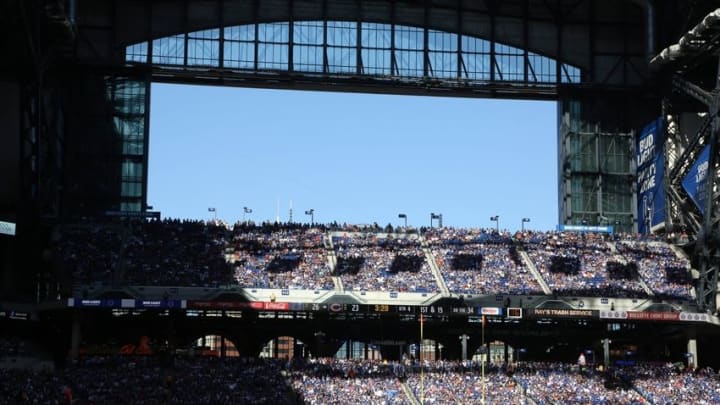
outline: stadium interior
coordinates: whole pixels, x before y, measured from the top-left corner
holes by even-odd
[[[236,404],[425,404],[720,404],[720,315],[717,296],[720,265],[720,199],[718,195],[720,76],[720,1],[635,0],[0,0],[0,193],[0,404]],[[520,229],[444,227],[442,214],[431,213],[429,226],[408,226],[406,214],[398,225],[316,223],[311,209],[308,222],[265,222],[167,218],[148,204],[150,96],[153,83],[379,94],[551,101],[557,104],[557,179],[558,229],[532,230],[524,217]]]

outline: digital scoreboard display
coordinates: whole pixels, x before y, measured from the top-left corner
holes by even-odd
[[[201,300],[146,300],[124,299],[104,299],[86,300],[70,298],[67,302],[67,307],[92,308],[154,309],[179,309],[219,311],[220,310],[239,311],[278,312],[307,312],[347,314],[355,313],[360,314],[399,315],[450,316],[502,316],[506,311],[501,307],[474,307],[470,306],[416,305],[368,304],[338,303],[309,303],[262,301],[223,301]]]

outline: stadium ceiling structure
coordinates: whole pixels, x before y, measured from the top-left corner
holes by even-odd
[[[454,96],[466,94],[471,96],[553,98],[557,96],[557,84],[568,83],[613,87],[642,86],[649,78],[647,63],[651,44],[646,43],[647,7],[640,2],[624,1],[498,1],[428,0],[424,1],[302,0],[246,1],[232,0],[190,1],[98,1],[86,9],[80,8],[76,17],[79,39],[76,55],[79,59],[102,60],[115,65],[147,64],[152,66],[153,79],[243,86],[250,85],[289,87],[321,85],[342,90],[381,91],[391,93],[442,91]]]

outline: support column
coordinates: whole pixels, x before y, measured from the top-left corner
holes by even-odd
[[[467,360],[467,340],[469,339],[469,335],[464,334],[459,337],[461,341],[461,358],[463,361]]]
[[[687,347],[687,354],[688,352],[687,361],[687,365],[692,368],[696,368],[698,364],[698,359],[697,340],[693,338],[688,340]]]
[[[609,345],[611,342],[611,340],[607,338],[602,340],[603,346],[604,365],[605,369],[608,369],[610,363],[609,358]]]

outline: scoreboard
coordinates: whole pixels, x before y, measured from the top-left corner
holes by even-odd
[[[434,315],[467,315],[480,314],[481,307],[457,306],[453,307],[449,306],[433,305],[426,306],[406,305],[374,304],[332,303],[314,303],[262,302],[233,302],[199,301],[187,300],[187,309],[251,309],[267,311],[286,311],[340,313],[379,314],[400,314],[417,315],[421,314]],[[500,308],[496,308],[497,315],[502,312]]]
[[[552,319],[597,320],[609,322],[627,321],[676,322],[686,323],[695,322],[720,324],[718,319],[708,314],[683,312],[633,311],[605,311],[586,309],[563,309],[502,307],[432,305],[406,305],[343,303],[310,303],[251,301],[176,300],[95,299],[81,299],[69,298],[66,303],[67,307],[76,308],[144,311],[148,310],[183,311],[189,314],[200,315],[204,313],[216,315],[227,313],[261,313],[266,315],[279,314],[309,314],[366,315],[374,318],[378,316],[406,316],[410,318],[429,317],[463,317],[476,319],[480,316],[494,318],[500,317],[512,320],[527,319]]]
[[[197,310],[244,310],[290,312],[358,313],[367,314],[402,314],[417,315],[421,314],[434,315],[499,315],[503,312],[499,307],[445,306],[439,305],[422,306],[410,305],[334,303],[297,303],[289,302],[239,301],[187,300],[145,300],[123,299],[81,299],[69,298],[67,302],[67,307],[82,308],[137,309],[174,309]]]

